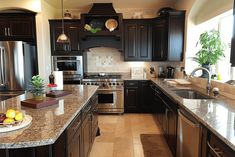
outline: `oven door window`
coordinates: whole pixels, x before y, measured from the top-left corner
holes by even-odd
[[[114,102],[114,93],[107,93],[103,94],[98,94],[98,103],[101,104],[111,103],[112,105]]]
[[[57,68],[61,71],[77,71],[78,70],[77,67],[77,62],[57,62]]]

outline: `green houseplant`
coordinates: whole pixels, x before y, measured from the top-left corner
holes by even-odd
[[[210,30],[212,31],[207,31],[201,34],[200,33],[199,42],[196,44],[200,44],[200,50],[196,53],[196,57],[193,58],[195,61],[199,63],[202,67],[207,68],[210,72],[211,70],[211,65],[215,65],[218,61],[220,59],[225,56],[223,52],[224,52],[225,46],[220,37],[219,32],[215,30]],[[207,73],[203,73],[202,77],[207,77]]]
[[[42,100],[43,98],[43,94],[45,93],[45,89],[44,80],[38,75],[34,76],[33,76],[30,82],[31,86],[31,90],[30,90],[36,100]]]

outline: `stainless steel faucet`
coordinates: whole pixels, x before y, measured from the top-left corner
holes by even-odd
[[[196,68],[191,72],[190,77],[193,77],[196,71],[201,70],[205,70],[208,74],[208,78],[207,85],[206,90],[207,88],[207,94],[210,94],[211,88],[211,74],[209,70],[205,68],[201,67],[197,67],[199,68]]]

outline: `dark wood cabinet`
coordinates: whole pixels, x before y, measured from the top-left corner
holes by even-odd
[[[81,136],[82,138],[81,129],[80,127],[76,132],[73,138],[68,145],[67,152],[67,157],[82,157],[82,141]]]
[[[153,23],[153,30],[152,28],[153,34],[153,41],[152,48],[153,46],[152,60],[155,61],[165,61],[167,58],[167,23],[166,19],[158,18]]]
[[[152,44],[152,31],[151,20],[134,20],[128,19],[130,20],[124,20],[124,45],[125,61],[149,61],[151,60]]]
[[[69,37],[70,41],[69,43],[57,43],[57,39],[58,37],[62,32],[62,24],[61,20],[49,20],[50,26],[50,30],[51,48],[51,54],[54,55],[80,55],[80,46],[79,42],[80,22],[79,20],[71,20],[69,21],[65,20],[64,23],[64,28],[65,34]]]
[[[124,112],[137,112],[138,110],[138,81],[125,81],[124,84]]]
[[[36,30],[35,17],[35,13],[18,13],[20,14],[12,13],[1,13],[0,16],[0,36],[1,40],[17,40],[35,42],[36,40]]]
[[[83,154],[82,156],[84,157],[88,157],[91,146],[91,122],[90,124],[91,120],[89,119],[91,119],[90,115],[86,115],[88,116],[84,119],[82,126],[82,139],[83,147],[82,154]]]
[[[152,60],[155,61],[182,61],[183,59],[184,45],[184,39],[185,11],[170,11],[166,14],[160,16],[153,20],[153,43]]]
[[[158,122],[162,128],[164,133],[164,136],[171,151],[174,157],[176,155],[176,151],[177,135],[177,125],[178,115],[177,110],[178,108],[177,103],[176,103],[165,94],[163,93],[161,89],[160,89],[156,86],[152,87],[150,88],[152,88],[154,93],[155,93],[155,102],[157,102],[157,109],[156,118]]]
[[[207,157],[234,157],[235,153],[235,151],[230,148],[222,141],[218,138],[212,133],[210,131],[207,143],[207,151],[208,149],[207,154],[208,152]]]
[[[153,97],[150,85],[151,83],[150,81],[146,80],[142,80],[138,82],[139,96],[139,110],[142,112],[154,113],[156,110],[156,106],[153,101]]]
[[[70,157],[82,157],[82,140],[81,125],[82,119],[81,112],[80,114],[76,116],[76,117],[71,123],[68,127],[66,132],[67,134],[67,156]]]
[[[137,113],[135,112],[142,113],[151,113],[155,112],[156,108],[155,109],[156,105],[153,102],[151,89],[150,86],[150,81],[148,80],[138,80],[132,81],[134,80],[129,80],[124,82],[124,92],[125,90],[124,97],[124,106],[125,112],[132,112]]]

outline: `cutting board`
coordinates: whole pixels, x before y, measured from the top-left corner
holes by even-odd
[[[49,106],[56,104],[58,104],[58,102],[59,100],[53,98],[49,98],[45,97],[45,98],[42,99],[44,100],[27,99],[23,101],[21,101],[21,105],[23,106],[32,108],[37,109]]]
[[[174,80],[177,84],[186,85],[190,85],[192,83],[184,79],[176,79]]]

